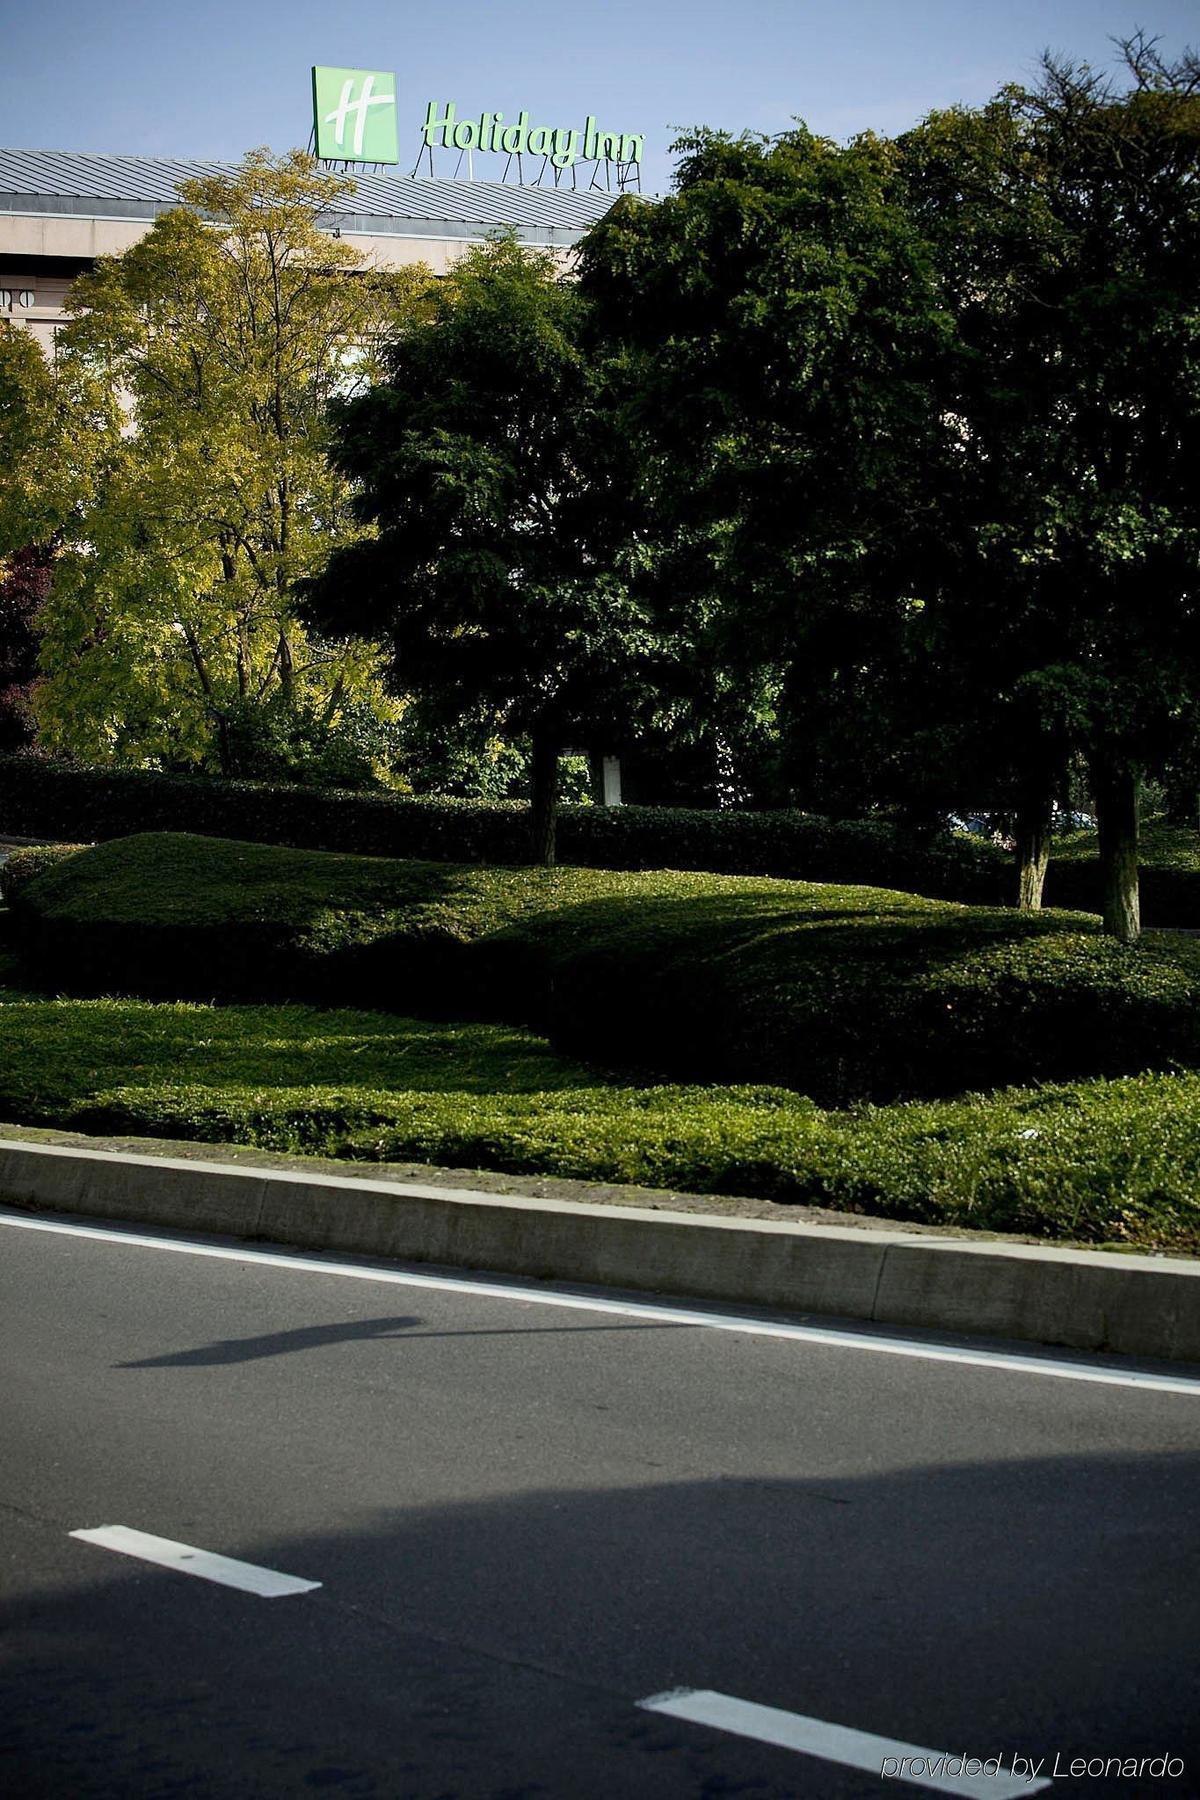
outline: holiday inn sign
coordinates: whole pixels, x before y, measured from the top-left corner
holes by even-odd
[[[499,110],[459,118],[455,102],[430,102],[420,131],[423,153],[439,146],[450,150],[545,158],[557,170],[569,169],[577,160],[634,165],[641,162],[645,135],[602,131],[591,114],[581,128],[530,124],[530,114],[523,110],[511,121]],[[395,76],[393,72],[312,67],[314,145],[317,157],[325,160],[395,164],[399,159]]]
[[[640,163],[644,147],[644,135],[602,132],[594,116],[589,115],[582,129],[529,125],[530,113],[522,110],[514,123],[506,123],[503,112],[487,112],[458,119],[454,102],[446,102],[439,117],[436,103],[429,102],[422,134],[425,146],[431,148],[438,144],[461,151],[476,150],[548,158],[556,169],[570,168],[577,160]]]

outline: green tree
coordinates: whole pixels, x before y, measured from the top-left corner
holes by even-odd
[[[43,546],[26,546],[0,562],[0,751],[27,747],[32,738],[31,690],[36,672],[38,642],[37,615],[49,591],[53,553]]]
[[[279,707],[334,725],[343,707],[379,693],[372,647],[336,634],[322,642],[307,637],[295,614],[296,584],[318,573],[332,549],[361,535],[344,482],[326,458],[328,404],[369,379],[380,331],[397,310],[420,305],[427,271],[384,276],[358,267],[355,252],[320,228],[320,216],[352,188],[298,152],[277,160],[256,151],[235,171],[182,184],[183,205],[160,216],[146,236],[120,257],[104,258],[71,291],[72,319],[60,334],[53,380],[73,414],[76,394],[119,394],[128,414],[118,437],[79,434],[86,482],[68,457],[32,498],[55,516],[62,545],[52,595],[43,610],[42,680],[34,697],[43,741],[90,759],[127,758],[179,764],[214,761],[227,773],[234,770],[234,739],[249,709]]]
[[[78,524],[95,491],[107,458],[116,452],[120,442],[120,408],[108,384],[92,379],[67,379],[64,370],[44,356],[32,334],[19,323],[0,320],[0,747],[11,748],[28,743],[33,731],[32,694],[40,643],[41,620],[59,547],[65,535]]]
[[[391,645],[394,684],[456,724],[484,721],[486,730],[531,739],[532,848],[535,861],[552,863],[562,751],[583,747],[650,700],[658,666],[672,654],[637,579],[639,550],[631,525],[629,465],[609,406],[603,359],[589,354],[584,300],[553,257],[500,237],[465,254],[441,282],[426,312],[406,320],[385,353],[386,380],[338,406],[334,465],[355,484],[357,517],[369,532],[339,552],[312,590],[306,613],[320,631],[351,630]]]
[[[1200,703],[1200,499],[1194,474],[1200,458],[1200,365],[1195,294],[1200,268],[1200,66],[1193,55],[1167,66],[1144,38],[1124,45],[1130,79],[1124,89],[1084,68],[1048,60],[1039,87],[1007,90],[982,112],[937,113],[903,143],[913,210],[933,251],[961,349],[940,402],[960,427],[956,470],[938,494],[951,578],[931,585],[935,666],[978,694],[978,709],[1020,800],[1023,899],[1037,903],[1048,849],[1049,805],[1057,771],[1073,747],[1087,756],[1098,814],[1106,931],[1128,942],[1138,936],[1138,782],[1194,744]]]
[[[12,319],[0,320],[0,557],[8,556],[28,545],[53,546],[77,527],[85,510],[93,503],[99,481],[120,447],[122,414],[119,398],[103,371],[90,370],[58,358],[46,359],[32,333]]]
[[[675,193],[655,204],[623,199],[588,236],[581,255],[581,284],[622,361],[627,425],[662,560],[705,625],[703,669],[724,671],[729,691],[780,731],[780,796],[850,811],[866,801],[885,753],[876,669],[893,656],[934,521],[922,493],[922,476],[946,428],[929,403],[932,376],[950,331],[924,241],[907,209],[896,147],[869,133],[842,147],[799,126],[773,140],[700,130],[683,137]]]

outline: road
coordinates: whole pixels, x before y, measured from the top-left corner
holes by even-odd
[[[950,1755],[1000,1759],[1001,1777],[949,1778],[941,1792],[1001,1795],[1025,1785],[1027,1757],[1054,1794],[1200,1793],[1195,1669],[1200,1619],[1200,1384],[1126,1386],[1101,1362],[1021,1352],[1011,1365],[867,1332],[774,1335],[719,1315],[664,1316],[638,1302],[597,1310],[586,1297],[305,1258],[67,1227],[50,1229],[0,1214],[0,1570],[4,1591],[0,1793],[17,1797],[297,1795],[507,1800],[897,1795],[929,1789],[882,1773],[882,1739]],[[70,1534],[114,1525],[187,1547],[190,1575]],[[270,1597],[211,1581],[201,1551],[320,1585]],[[1184,1773],[1112,1780],[1069,1774],[1072,1758],[1181,1758]],[[680,1688],[751,1703],[696,1701],[702,1722],[640,1704]]]

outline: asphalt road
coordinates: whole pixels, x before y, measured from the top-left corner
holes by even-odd
[[[1043,1759],[1053,1794],[1200,1794],[1196,1677],[1200,1616],[1200,1384],[1173,1392],[744,1331],[529,1298],[393,1281],[227,1255],[199,1256],[69,1231],[36,1231],[0,1216],[0,1792],[9,1797],[366,1795],[505,1799],[919,1794],[920,1786],[640,1707],[673,1688],[713,1691],[808,1720],[959,1756]],[[116,1525],[321,1584],[270,1599],[135,1559],[69,1533]],[[1073,1758],[1180,1758],[1183,1774],[1110,1779],[1064,1774]]]

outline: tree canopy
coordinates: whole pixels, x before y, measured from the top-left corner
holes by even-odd
[[[840,145],[797,125],[773,139],[698,129],[683,135],[674,192],[656,202],[625,195],[587,235],[572,266],[505,235],[467,249],[444,278],[364,272],[319,223],[348,185],[297,154],[196,183],[135,247],[80,281],[53,366],[13,329],[0,330],[0,552],[55,559],[33,701],[43,741],[83,755],[239,767],[257,740],[274,756],[414,694],[414,742],[454,731],[478,746],[519,738],[532,743],[535,855],[551,860],[560,752],[617,748],[651,727],[708,769],[706,791],[860,814],[887,810],[932,823],[957,810],[1002,809],[1015,820],[1021,905],[1040,905],[1054,795],[1066,769],[1086,768],[1098,815],[1108,931],[1137,937],[1138,788],[1150,776],[1195,790],[1200,760],[1200,313],[1200,62],[1133,38],[1118,79],[1049,57],[1036,84],[1005,88],[984,107],[941,110],[892,141],[868,132]]]
[[[975,696],[976,729],[990,721],[992,770],[1010,775],[1045,836],[1056,766],[1072,748],[1089,760],[1108,875],[1105,924],[1119,937],[1137,936],[1137,785],[1196,741],[1200,717],[1200,498],[1195,476],[1200,450],[1196,284],[1200,261],[1200,68],[1192,57],[1167,66],[1143,38],[1124,46],[1130,78],[1124,88],[1084,68],[1049,59],[1036,89],[1009,88],[987,109],[935,114],[902,142],[911,209],[931,249],[956,324],[957,346],[939,402],[961,425],[954,472],[940,486],[948,572],[933,596],[937,631],[930,667],[942,674],[945,692]],[[1031,818],[1028,853],[1045,859]]]
[[[934,524],[920,479],[946,426],[928,404],[934,374],[952,330],[921,235],[906,210],[896,146],[871,134],[840,146],[799,126],[773,140],[701,130],[682,138],[676,193],[653,205],[625,199],[588,236],[581,255],[581,284],[606,334],[621,346],[626,363],[626,428],[644,469],[656,536],[688,547],[689,569],[675,558],[679,579],[708,587],[711,651],[751,703],[771,692],[787,799],[853,810],[878,798],[871,780],[884,743],[870,730],[879,658],[906,615]]]
[[[182,201],[121,257],[103,258],[74,285],[52,370],[22,372],[30,397],[20,429],[36,453],[37,491],[15,535],[41,542],[52,530],[60,547],[53,590],[42,612],[42,678],[34,696],[43,742],[86,757],[214,763],[232,773],[234,742],[250,716],[271,705],[333,720],[343,702],[377,690],[373,646],[307,638],[295,617],[295,587],[322,567],[332,549],[362,533],[349,508],[347,485],[326,457],[328,402],[368,380],[382,325],[398,310],[417,305],[430,277],[421,269],[385,277],[359,268],[353,251],[321,229],[320,217],[350,186],[298,153],[278,160],[253,152],[238,170],[182,184]],[[113,396],[120,396],[126,417],[113,419]]]
[[[1039,903],[1054,781],[1070,753],[1087,758],[1099,814],[1108,930],[1136,937],[1136,792],[1140,776],[1184,756],[1200,725],[1198,569],[1196,282],[1200,261],[1200,76],[1193,56],[1170,66],[1142,38],[1127,44],[1125,86],[1050,58],[1037,87],[1007,89],[985,108],[938,113],[894,143],[866,135],[840,147],[799,128],[771,142],[704,131],[685,137],[676,193],[654,206],[624,201],[590,235],[582,255],[583,291],[636,370],[627,414],[660,524],[706,540],[732,667],[759,657],[778,666],[781,750],[797,797],[861,808],[896,802],[943,812],[973,784],[1019,814],[1025,903]]]
[[[422,309],[404,321],[384,352],[385,380],[335,406],[335,467],[354,484],[356,517],[367,531],[337,554],[310,593],[306,615],[321,633],[353,631],[389,642],[396,686],[436,700],[449,720],[483,714],[533,741],[534,854],[552,861],[559,754],[603,739],[651,697],[669,649],[636,576],[639,552],[631,515],[636,489],[607,394],[604,361],[590,353],[585,301],[555,258],[502,235],[463,254]]]

